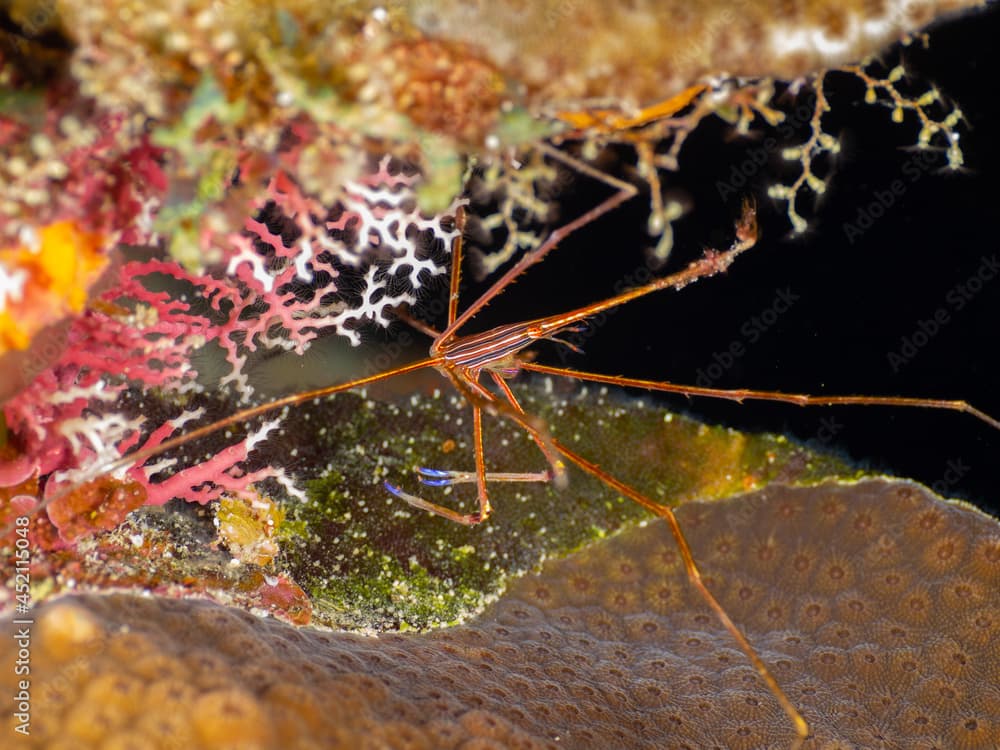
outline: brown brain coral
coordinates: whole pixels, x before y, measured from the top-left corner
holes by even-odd
[[[32,645],[32,746],[54,748],[269,747],[520,748],[547,747],[788,747],[794,735],[784,715],[729,637],[688,587],[673,543],[662,524],[650,522],[520,579],[487,613],[469,625],[425,634],[395,634],[371,637],[294,628],[205,602],[149,599],[118,595],[65,598],[37,612]],[[678,513],[714,590],[812,724],[811,748],[882,747],[996,747],[1000,741],[1000,656],[994,646],[1000,633],[1000,530],[995,521],[968,507],[941,502],[911,483],[874,480],[797,489],[776,487],[715,505],[687,505]],[[3,671],[6,692],[14,672]]]

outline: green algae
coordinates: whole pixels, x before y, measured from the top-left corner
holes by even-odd
[[[53,595],[68,589],[134,589],[174,596],[195,595],[301,622],[365,631],[429,629],[464,621],[501,595],[511,581],[550,558],[562,556],[650,518],[649,512],[571,467],[565,489],[546,482],[489,484],[494,515],[485,523],[469,528],[413,508],[387,491],[385,481],[463,513],[476,510],[476,488],[470,483],[447,489],[420,486],[414,470],[418,466],[469,471],[473,468],[471,414],[468,404],[450,390],[429,392],[425,388],[417,395],[376,400],[351,392],[289,409],[280,429],[254,448],[255,465],[281,466],[307,494],[306,501],[282,496],[279,487],[266,483],[257,490],[281,501],[285,515],[275,533],[259,540],[243,532],[232,549],[218,529],[229,517],[213,508],[174,501],[167,506],[138,508],[118,529],[90,537],[69,548],[39,549],[33,559],[33,579]],[[543,418],[560,441],[663,505],[728,498],[773,482],[792,484],[861,476],[843,462],[774,435],[751,435],[698,422],[618,391],[537,379],[513,385],[526,411]],[[487,415],[484,424],[486,466],[491,471],[540,472],[547,468],[538,446],[520,427]],[[222,450],[235,436],[215,435],[184,450],[189,456]],[[266,566],[260,540],[277,542],[278,556]],[[157,408],[148,397],[143,410]]]
[[[567,488],[558,489],[549,483],[490,483],[494,515],[482,525],[467,527],[415,509],[390,494],[382,484],[387,480],[406,491],[466,513],[476,510],[475,487],[470,482],[448,490],[420,485],[414,470],[417,466],[468,471],[473,468],[470,408],[460,398],[436,392],[397,403],[372,401],[349,393],[295,410],[284,427],[285,436],[295,435],[299,476],[311,473],[307,503],[289,503],[286,525],[279,533],[284,553],[279,563],[314,599],[314,621],[338,627],[370,629],[426,628],[459,622],[502,593],[508,579],[538,566],[545,558],[563,555],[651,516],[592,477],[571,469]],[[811,452],[777,435],[748,435],[720,427],[710,427],[641,400],[595,388],[574,389],[569,395],[555,393],[551,382],[517,389],[526,411],[546,419],[557,438],[658,502],[673,506],[689,501],[721,499],[774,482],[809,483],[833,476],[848,477],[857,473],[833,457]],[[537,445],[517,426],[486,417],[484,447],[489,471],[534,472],[547,468]]]

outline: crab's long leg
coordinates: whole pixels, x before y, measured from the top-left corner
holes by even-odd
[[[487,481],[546,481],[565,472],[565,466],[551,442],[547,427],[544,423],[525,414],[509,389],[504,389],[512,400],[510,404],[503,402],[477,382],[468,371],[452,367],[440,367],[439,369],[466,398],[473,407],[475,455],[476,467],[475,473],[445,471],[420,467],[416,471],[422,475],[421,483],[431,486],[444,486],[475,480],[480,509],[477,513],[464,514],[407,492],[387,481],[384,485],[389,492],[413,506],[465,525],[476,525],[486,519],[493,511],[488,496]],[[482,412],[484,408],[493,413],[508,417],[526,428],[545,456],[553,461],[553,473],[490,473],[486,471],[482,437]]]
[[[476,472],[453,470],[442,470],[419,466],[416,470],[420,477],[420,482],[426,486],[438,487],[478,481]],[[551,475],[549,471],[533,472],[491,472],[487,471],[485,477],[488,482],[525,483],[551,482]]]
[[[502,413],[530,433],[548,455],[549,450],[555,451],[614,490],[665,519],[678,546],[690,581],[751,662],[792,722],[797,736],[791,747],[797,750],[809,734],[808,724],[786,695],[766,665],[703,581],[685,536],[672,510],[653,501],[637,490],[621,481],[547,434],[543,435],[538,426],[519,406],[515,398],[510,406],[494,402],[497,407],[506,406]],[[399,497],[416,506],[462,523],[469,523],[468,517],[407,494],[389,486],[390,490]],[[477,462],[477,482],[484,483],[486,479]]]
[[[611,488],[661,517],[666,521],[678,547],[689,579],[705,601],[751,662],[794,725],[797,737],[792,747],[798,749],[809,734],[808,724],[784,692],[764,662],[703,581],[686,538],[676,517],[672,510],[651,500],[637,490],[615,478],[595,464],[553,439],[551,444],[566,458]],[[524,425],[526,429],[531,429],[528,425]]]
[[[578,371],[571,369],[526,362],[521,364],[521,369],[544,374],[569,377],[598,383],[692,396],[701,396],[726,399],[741,402],[745,400],[758,400],[788,403],[803,406],[838,406],[853,405],[911,407],[949,410],[968,414],[1000,431],[1000,421],[965,401],[928,398],[884,396],[820,396],[748,389],[721,389],[677,384],[673,383]]]
[[[476,475],[477,495],[479,505],[478,522],[486,520],[493,511],[488,496],[486,484],[486,472],[482,428],[482,409],[477,404],[473,404],[473,422],[474,448]]]
[[[460,206],[457,210],[456,223],[459,233],[455,240],[452,250],[452,263],[449,286],[448,313],[446,331],[452,327],[456,319],[459,300],[459,290],[461,278],[461,272],[463,244],[463,234],[465,223],[465,217],[464,208]],[[441,334],[436,334],[435,339],[440,338]]]
[[[575,169],[615,188],[615,193],[577,218],[552,231],[540,246],[526,253],[487,290],[484,294],[453,320],[449,320],[449,324],[434,343],[430,352],[436,355],[447,349],[448,344],[459,329],[531,266],[539,262],[564,239],[579,229],[589,224],[634,196],[639,192],[633,185],[606,174],[543,144],[538,146],[548,155],[571,166]],[[457,305],[457,281],[453,270],[452,283],[455,302],[449,301],[449,315],[453,304]]]
[[[475,476],[479,509],[476,513],[464,514],[409,493],[386,481],[384,485],[389,492],[413,506],[464,525],[476,525],[487,519],[492,512],[492,507],[489,501],[486,480],[485,459],[482,438],[482,406],[495,404],[494,396],[465,371],[446,366],[439,368],[440,372],[454,384],[457,390],[465,396],[473,410],[473,433],[475,461]],[[433,475],[431,484],[436,487],[450,484],[442,473],[418,468],[418,472],[425,475],[429,472]]]
[[[241,422],[293,405],[375,383],[395,376],[433,367],[439,367],[443,361],[441,357],[429,357],[397,368],[343,383],[294,394],[241,410],[223,419],[195,429],[148,448],[136,451],[92,468],[84,478],[62,491],[54,493],[35,505],[28,514],[33,516],[77,488],[104,475],[113,473],[150,459]],[[15,529],[13,522],[0,531],[0,537],[4,537]]]
[[[755,205],[746,201],[736,227],[736,236],[730,247],[724,251],[707,250],[701,258],[692,262],[685,268],[669,275],[655,279],[648,283],[625,291],[599,302],[570,311],[534,320],[523,324],[526,334],[536,339],[551,338],[560,331],[600,313],[620,306],[657,291],[668,289],[679,290],[696,281],[727,271],[738,256],[755,245],[758,238]]]
[[[462,323],[464,313],[436,339],[431,351],[444,361],[438,368],[470,402],[474,410],[476,478],[480,510],[477,514],[463,514],[407,493],[387,482],[385,486],[389,491],[414,506],[467,525],[479,523],[491,513],[486,486],[486,474],[482,443],[481,408],[505,415],[526,426],[552,467],[557,484],[564,483],[564,464],[558,457],[547,428],[540,420],[533,420],[526,415],[512,392],[499,374],[491,370],[494,380],[506,397],[508,403],[501,402],[478,382],[479,373],[485,368],[498,365],[532,340],[551,338],[560,331],[601,311],[616,307],[657,290],[669,288],[678,289],[700,278],[726,270],[736,257],[757,242],[756,209],[750,204],[745,204],[732,246],[725,252],[710,251],[681,271],[598,303],[565,313],[510,326],[504,326],[456,341],[446,341],[449,329]],[[434,484],[445,485],[450,483],[442,474]],[[517,366],[524,369],[530,364],[518,359]]]
[[[565,464],[556,452],[552,451],[547,443],[539,439],[534,431],[529,430],[529,434],[536,443],[552,469],[551,479],[558,488],[563,488],[567,484]],[[513,408],[520,414],[525,414],[524,410],[504,378],[497,373],[491,373],[494,381],[502,391]]]
[[[467,526],[476,525],[486,520],[492,513],[492,507],[489,500],[486,483],[487,477],[482,437],[482,409],[477,402],[470,402],[473,410],[473,433],[475,464],[475,472],[471,475],[477,486],[477,497],[479,509],[476,513],[464,514],[409,493],[390,483],[386,482],[384,486],[394,495],[415,507]],[[446,486],[454,483],[451,473],[431,469],[417,468],[418,473],[422,474],[421,483],[432,486]]]
[[[546,444],[570,461],[614,490],[664,519],[667,523],[680,551],[689,580],[715,614],[725,629],[729,632],[760,675],[794,725],[797,737],[792,746],[793,750],[798,750],[809,734],[808,724],[784,692],[764,662],[703,581],[686,538],[671,508],[655,502],[634,488],[617,479],[594,463],[581,456],[552,437],[547,437]],[[522,411],[510,410],[505,414],[534,436],[537,429]]]

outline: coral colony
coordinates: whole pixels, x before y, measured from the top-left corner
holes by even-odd
[[[787,728],[733,660],[732,644],[692,600],[673,541],[654,525],[637,527],[524,576],[476,621],[427,633],[390,633],[376,638],[352,633],[296,628],[197,598],[134,597],[116,593],[67,597],[38,610],[33,663],[53,678],[37,688],[30,746],[189,748],[367,747],[448,748],[789,748]],[[713,573],[726,593],[725,604],[778,664],[815,724],[811,747],[882,748],[886,739],[907,748],[996,748],[997,736],[1000,609],[996,592],[1000,561],[996,522],[983,514],[939,501],[911,483],[872,480],[851,486],[771,487],[748,496],[678,510],[690,526],[692,543],[715,554]],[[12,665],[16,644],[9,637],[0,642],[0,661]],[[760,555],[762,537],[772,555]]]
[[[401,307],[419,305],[422,286],[447,270],[457,207],[468,203],[481,241],[480,271],[485,274],[518,250],[538,244],[564,169],[536,146],[546,140],[585,161],[612,143],[630,147],[649,192],[651,233],[661,257],[670,252],[670,223],[680,212],[661,192],[687,136],[709,117],[725,117],[740,131],[778,127],[788,116],[776,104],[776,91],[813,88],[807,142],[788,144],[784,157],[802,166],[795,182],[772,187],[797,231],[805,226],[799,204],[826,187],[818,164],[837,149],[836,137],[823,131],[824,77],[840,70],[863,78],[871,100],[890,104],[896,120],[915,112],[921,145],[943,147],[952,166],[959,166],[958,113],[933,90],[910,97],[897,88],[902,67],[878,75],[861,59],[946,12],[980,3],[637,3],[541,2],[508,14],[503,3],[352,3],[329,15],[326,4],[309,2],[140,2],[107,0],[95,3],[14,3],[6,12],[0,55],[0,345],[5,428],[0,484],[9,503],[7,520],[71,486],[76,489],[47,508],[63,543],[114,525],[131,509],[177,497],[203,504],[274,479],[292,497],[303,491],[281,465],[249,469],[245,462],[278,425],[278,415],[186,468],[163,456],[99,479],[100,467],[132,451],[154,446],[211,418],[198,396],[211,387],[240,404],[254,398],[247,376],[252,359],[272,350],[304,352],[319,335],[336,334],[357,345],[366,325],[386,326]],[[212,384],[197,362],[204,351],[220,352],[227,368]],[[549,43],[554,29],[587,43]]]

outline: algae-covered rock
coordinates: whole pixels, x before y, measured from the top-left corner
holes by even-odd
[[[303,450],[306,464],[329,466],[311,483],[309,502],[289,505],[284,563],[297,582],[313,595],[316,618],[342,626],[387,628],[424,627],[459,620],[501,591],[506,577],[532,568],[548,556],[560,555],[647,516],[647,512],[581,472],[571,470],[567,489],[561,490],[548,483],[489,483],[494,515],[482,525],[465,527],[415,509],[390,494],[382,484],[387,480],[427,499],[469,513],[478,507],[472,482],[448,490],[420,485],[415,467],[473,471],[471,409],[457,395],[437,393],[396,404],[343,401],[317,405],[290,422],[286,430],[295,434],[321,419],[325,427]],[[555,392],[551,382],[519,390],[524,408],[549,422],[554,435],[613,474],[634,484],[655,501],[673,506],[696,498],[720,498],[779,479],[800,481],[850,470],[830,457],[817,456],[778,437],[746,435],[686,419],[645,402],[591,387],[571,396]],[[503,420],[486,418],[484,447],[489,472],[538,472],[548,467],[530,435]],[[349,423],[344,422],[344,409],[356,409]]]
[[[162,508],[141,508],[115,531],[80,540],[74,547],[35,551],[33,587],[39,596],[71,587],[126,587],[175,596],[195,592],[301,623],[310,621],[356,630],[425,628],[462,620],[502,592],[508,579],[650,515],[588,475],[571,469],[565,489],[546,482],[488,483],[495,514],[484,524],[468,528],[411,507],[385,489],[386,481],[449,507],[472,511],[477,503],[474,484],[465,482],[451,489],[421,486],[414,468],[473,470],[471,409],[453,392],[436,392],[383,402],[348,393],[288,410],[281,428],[256,447],[255,459],[263,465],[282,465],[297,486],[307,488],[306,500],[285,496],[280,485],[262,484],[257,494],[236,496],[203,509],[177,502]],[[774,436],[753,436],[683,418],[651,403],[601,388],[577,389],[542,381],[516,388],[526,410],[548,421],[556,438],[665,505],[725,497],[775,481],[802,482],[853,472],[842,463]],[[548,466],[530,434],[505,420],[486,416],[484,448],[489,472],[542,472]],[[236,436],[217,435],[185,447],[184,454],[195,458],[222,450]]]

